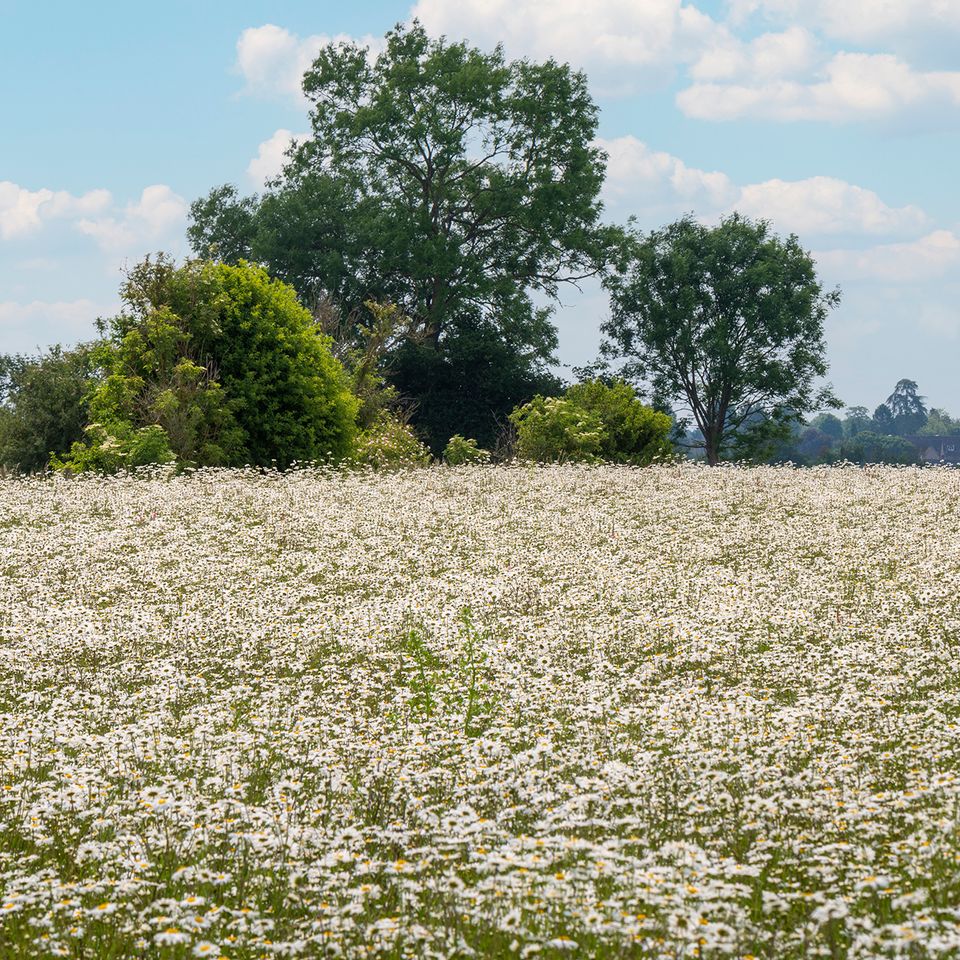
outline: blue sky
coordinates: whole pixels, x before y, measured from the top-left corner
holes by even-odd
[[[502,41],[510,55],[567,60],[586,71],[601,109],[600,137],[611,158],[605,198],[611,220],[634,214],[649,229],[690,211],[709,223],[733,209],[771,220],[779,233],[796,232],[816,257],[824,283],[843,288],[843,303],[827,323],[831,379],[845,403],[876,406],[902,376],[916,380],[931,402],[960,414],[960,193],[955,185],[960,138],[960,0],[466,0],[413,0],[409,2],[261,2],[140,4],[0,1],[0,351],[23,350],[91,337],[95,316],[115,312],[122,269],[150,250],[187,254],[183,237],[188,203],[214,185],[230,181],[251,192],[276,169],[289,138],[309,129],[296,79],[320,44],[337,37],[379,39],[391,25],[417,15],[430,31],[486,46]],[[600,289],[568,294],[557,316],[563,362],[592,360],[607,305]]]

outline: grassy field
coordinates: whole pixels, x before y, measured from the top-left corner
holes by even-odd
[[[693,467],[432,469],[395,475],[209,472],[179,478],[4,481],[0,486],[0,957],[522,957],[958,957],[960,946],[960,471],[905,469],[713,469]]]

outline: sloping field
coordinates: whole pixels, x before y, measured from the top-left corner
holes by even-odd
[[[40,480],[0,484],[0,957],[558,957],[919,957],[960,955],[960,472],[904,469],[720,469],[678,468],[433,469],[398,475],[207,472],[177,479]]]

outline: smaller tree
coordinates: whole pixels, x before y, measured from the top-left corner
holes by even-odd
[[[581,461],[600,461],[645,465],[670,455],[673,449],[669,439],[672,423],[668,416],[641,403],[630,386],[619,380],[607,385],[601,381],[590,381],[570,387],[563,398],[538,396],[512,412],[509,419],[517,431],[516,452],[520,458],[544,462]]]
[[[815,427],[807,427],[800,435],[796,449],[802,461],[809,464],[822,463],[830,460],[833,449],[834,438]]]
[[[843,436],[843,423],[837,416],[827,413],[817,415],[809,425],[828,437],[832,441],[839,441]]]
[[[88,397],[96,382],[98,373],[94,345],[85,344],[70,350],[57,346],[37,357],[17,355],[0,357],[0,464],[26,472],[41,470],[47,465],[52,453],[65,450],[84,437],[84,429],[89,422]]]
[[[88,471],[108,473],[154,464],[172,463],[177,458],[170,446],[169,437],[158,424],[135,428],[127,421],[113,421],[107,426],[96,422],[85,427],[85,441],[75,441],[63,456],[53,455],[50,464],[53,469],[64,472],[78,473]]]
[[[542,462],[592,462],[597,460],[607,435],[599,416],[565,399],[556,397],[538,397],[514,410],[508,418],[517,431],[516,452],[520,459]]]
[[[708,462],[715,465],[735,437],[741,453],[749,453],[752,439],[768,448],[773,427],[793,421],[814,409],[839,406],[829,389],[814,386],[827,373],[823,324],[829,310],[839,302],[839,291],[825,292],[817,278],[813,261],[794,235],[784,240],[773,235],[766,221],[754,222],[735,213],[711,229],[687,217],[646,237],[636,233],[629,268],[605,281],[611,295],[612,317],[601,327],[608,338],[606,353],[626,359],[625,373],[650,383],[654,397],[691,415],[701,433]]]
[[[351,459],[354,464],[387,470],[427,466],[431,460],[430,451],[417,437],[410,425],[395,415],[382,410],[376,420],[358,436]]]
[[[871,419],[870,414],[867,408],[863,406],[850,406],[845,412],[845,417],[843,423],[844,436],[849,438],[854,436],[859,433],[870,429],[871,425]]]
[[[892,394],[887,398],[886,403],[893,417],[894,432],[898,435],[902,436],[916,433],[925,423],[927,419],[927,409],[924,397],[919,396],[917,382],[907,379],[901,379],[896,385]]]
[[[643,404],[637,397],[633,388],[622,380],[606,384],[598,379],[571,386],[564,395],[568,401],[598,417],[604,429],[604,437],[598,455],[607,462],[642,465],[668,456],[673,452],[669,437],[672,426],[671,417]]]
[[[138,459],[152,449],[165,461],[169,450],[180,463],[204,465],[279,464],[344,457],[351,452],[357,406],[341,364],[330,354],[329,343],[289,286],[270,278],[263,269],[244,263],[236,266],[193,260],[179,267],[164,256],[134,266],[122,290],[126,311],[100,325],[105,338],[95,353],[104,376],[89,398],[89,416],[98,429],[88,435],[87,443],[71,446],[70,464],[98,469],[134,464],[126,454],[114,463],[111,452],[133,444]]]
[[[195,201],[190,208],[190,224],[187,231],[188,238],[194,251],[201,257],[235,264],[242,260],[254,261],[254,246],[257,228],[256,216],[259,209],[258,197],[241,197],[235,185],[226,184],[215,188],[205,197]]]
[[[444,449],[442,459],[448,466],[459,466],[469,464],[478,464],[487,463],[490,459],[490,452],[480,447],[473,438],[465,438],[456,433],[448,442]]]
[[[960,419],[953,418],[944,409],[932,408],[929,412],[926,422],[923,427],[919,430],[919,434],[925,436],[953,436],[960,435]]]
[[[881,403],[876,408],[873,415],[871,427],[873,433],[892,435],[895,431],[895,419],[892,412],[886,403]]]

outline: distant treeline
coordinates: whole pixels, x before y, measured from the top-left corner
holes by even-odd
[[[960,449],[960,419],[954,419],[944,409],[928,407],[925,397],[919,395],[917,382],[909,379],[900,379],[889,397],[871,412],[864,406],[847,407],[842,416],[831,413],[822,413],[807,421],[794,424],[789,434],[770,451],[769,459],[773,461],[790,461],[804,466],[837,462],[907,464],[921,463],[934,438],[957,437]]]

